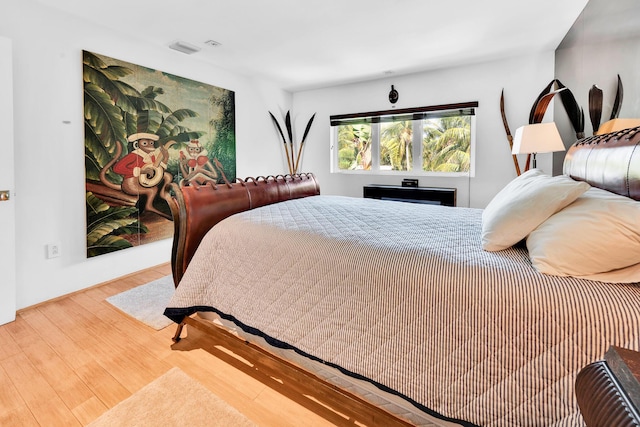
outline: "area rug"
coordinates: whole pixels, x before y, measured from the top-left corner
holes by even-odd
[[[157,330],[163,329],[173,323],[173,322],[163,315],[163,313],[175,289],[172,276],[168,275],[152,282],[139,286],[107,298],[106,301],[113,305],[122,311],[153,328]]]
[[[253,422],[212,392],[178,368],[173,368],[168,372],[144,387],[125,400],[121,402],[88,425],[92,427],[138,427],[147,426],[151,427],[164,426],[257,426]]]

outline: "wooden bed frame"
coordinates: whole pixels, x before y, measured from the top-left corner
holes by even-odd
[[[171,208],[174,219],[175,232],[172,255],[172,268],[174,281],[177,286],[202,238],[211,227],[223,219],[236,213],[277,202],[320,194],[319,186],[313,174],[300,174],[295,176],[283,175],[238,180],[232,184],[208,184],[201,186],[181,187],[171,184],[170,191],[174,194]],[[182,328],[187,323],[196,331],[205,333],[199,339],[201,347],[216,352],[216,345],[222,345],[243,358],[250,361],[250,370],[264,381],[286,391],[289,396],[312,396],[321,403],[302,397],[296,400],[338,425],[353,425],[356,420],[369,425],[393,426],[410,424],[348,392],[343,391],[299,367],[272,354],[255,345],[247,343],[219,327],[195,317],[187,317],[177,329],[174,341],[179,345]],[[564,173],[577,180],[583,180],[594,186],[640,201],[640,127],[604,135],[596,136],[577,141],[567,152],[564,164]],[[588,396],[578,396],[581,407],[589,402]],[[273,384],[273,378],[278,378],[277,384]]]
[[[640,201],[640,126],[607,134],[594,136],[582,139],[573,144],[568,150],[564,161],[563,170],[564,174],[570,176],[574,179],[585,181],[595,187],[601,188]]]
[[[172,182],[168,187],[174,202],[170,206],[174,220],[174,235],[171,264],[174,282],[177,287],[193,255],[206,232],[223,219],[236,213],[278,202],[320,194],[320,188],[313,174],[302,173],[294,175],[281,175],[255,178],[237,179],[235,183],[217,184],[211,181],[203,185],[194,185],[181,187]]]
[[[189,338],[194,337],[198,348],[204,349],[249,374],[337,425],[355,425],[356,420],[366,425],[407,426],[411,424],[347,391],[343,390],[296,365],[270,353],[261,347],[243,340],[208,321],[194,317],[186,317],[178,326],[174,338],[174,349],[184,349],[184,342],[180,342],[183,326],[190,325]],[[223,219],[236,213],[278,202],[320,194],[320,189],[314,175],[310,173],[239,179],[234,183],[216,184],[212,182],[199,186],[180,187],[175,184],[168,185],[174,202],[170,205],[174,219],[174,236],[171,265],[174,282],[177,287],[200,242],[208,230]],[[229,357],[228,353],[218,350],[220,345],[235,354],[237,358]],[[242,361],[250,361],[249,365]]]

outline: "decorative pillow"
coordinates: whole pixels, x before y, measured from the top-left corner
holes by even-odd
[[[592,188],[573,203],[551,217],[530,234],[526,243],[533,266],[541,273],[560,276],[588,276],[617,270],[640,264],[640,202],[596,188]]]
[[[588,183],[576,181],[567,176],[563,175],[552,177],[537,169],[532,169],[517,177],[504,187],[491,201],[485,209],[482,216],[482,248],[488,251],[496,251],[505,249],[512,246],[523,239],[539,225],[556,212],[568,205],[590,188]]]
[[[640,283],[640,263],[620,269],[590,275],[576,276],[575,277],[596,281],[611,283]]]

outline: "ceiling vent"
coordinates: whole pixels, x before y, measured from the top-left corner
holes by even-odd
[[[186,54],[193,54],[201,50],[199,47],[190,44],[182,41],[177,41],[168,46],[175,50],[182,52]]]

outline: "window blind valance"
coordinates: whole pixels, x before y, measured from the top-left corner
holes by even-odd
[[[464,115],[466,116],[475,115],[475,108],[478,107],[478,102],[473,102],[454,104],[449,104],[402,109],[339,115],[330,116],[330,122],[331,126],[349,125],[373,123],[378,123],[435,118],[458,116]]]

